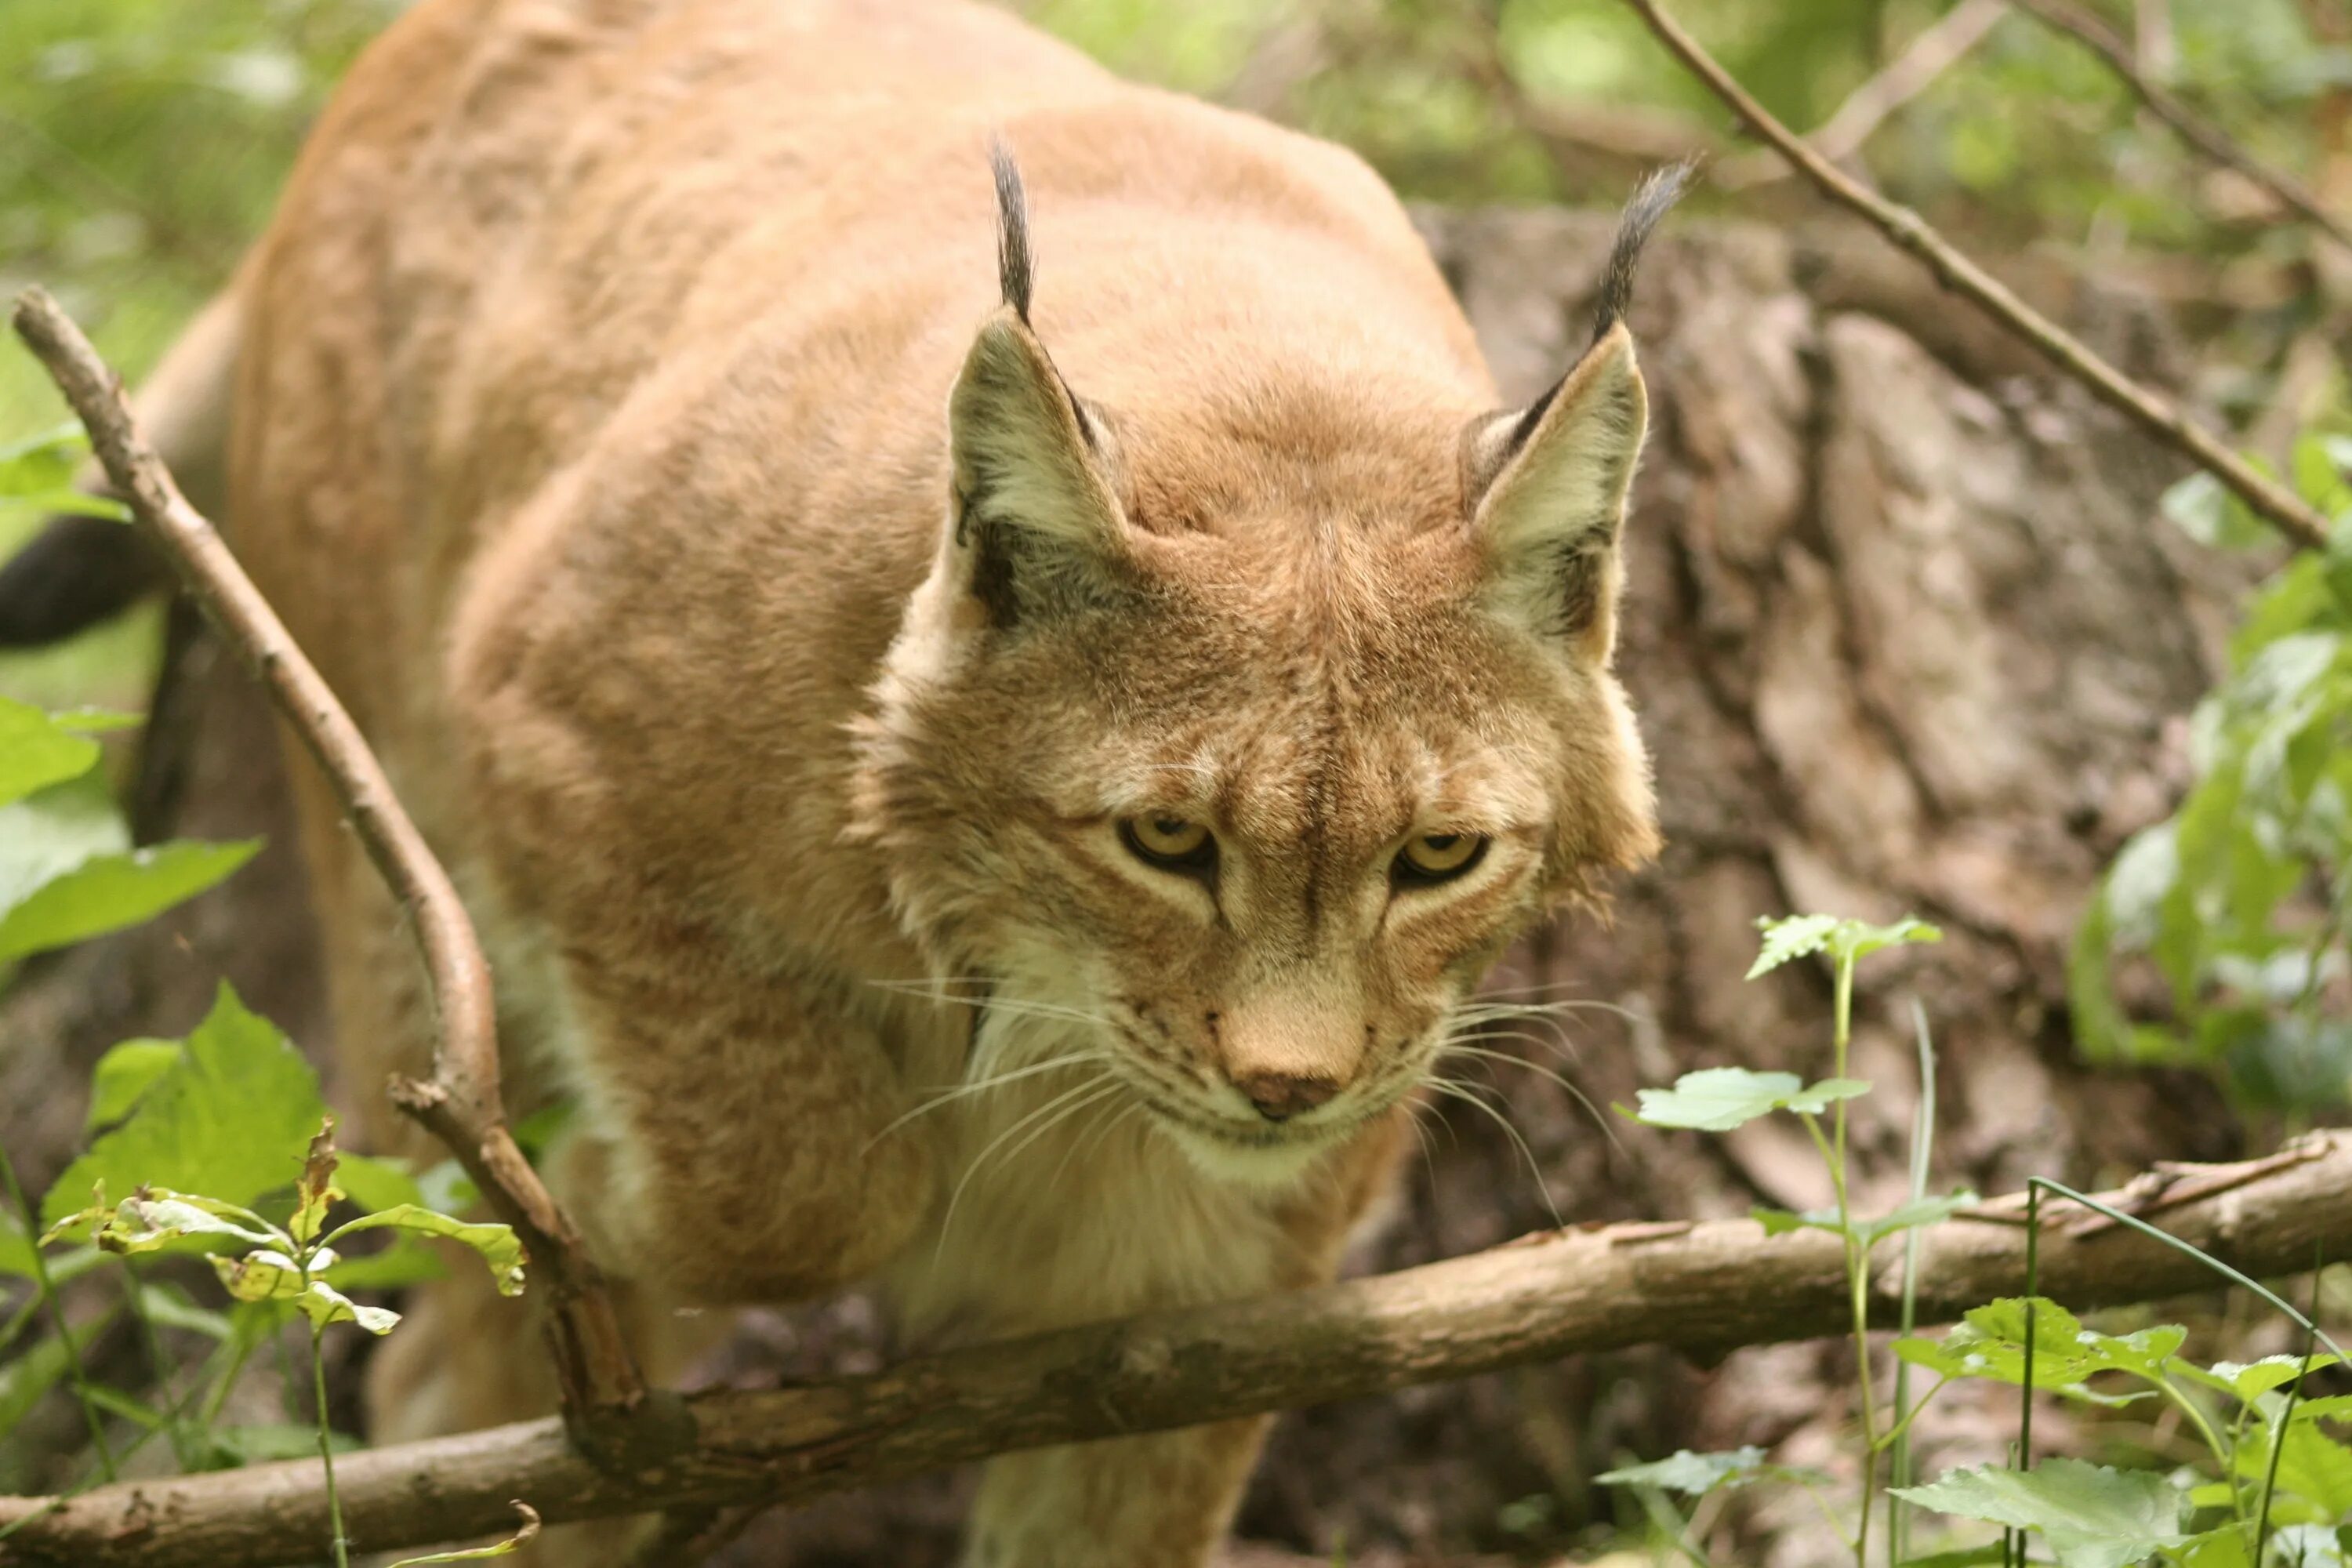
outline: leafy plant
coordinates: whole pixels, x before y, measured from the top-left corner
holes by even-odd
[[[1822,1159],[1836,1201],[1830,1210],[1799,1213],[1759,1209],[1754,1215],[1771,1236],[1814,1229],[1838,1237],[1843,1254],[1856,1354],[1863,1479],[1857,1521],[1848,1541],[1857,1563],[1866,1563],[1882,1455],[1899,1442],[1910,1418],[1900,1396],[1887,1431],[1879,1431],[1868,1332],[1870,1264],[1874,1247],[1888,1238],[1938,1221],[1976,1200],[1967,1192],[1934,1198],[1924,1194],[1924,1169],[1916,1173],[1913,1199],[1885,1216],[1857,1216],[1851,1202],[1847,1151],[1846,1103],[1869,1090],[1869,1084],[1848,1077],[1854,973],[1861,960],[1892,946],[1941,940],[1938,930],[1909,917],[1885,927],[1811,913],[1759,922],[1763,943],[1748,978],[1757,978],[1799,958],[1823,954],[1832,965],[1834,987],[1832,1077],[1808,1086],[1794,1073],[1713,1067],[1684,1074],[1670,1089],[1640,1090],[1636,1120],[1656,1127],[1725,1132],[1779,1110],[1796,1114]],[[1821,1477],[1766,1465],[1759,1449],[1723,1454],[1680,1453],[1668,1460],[1612,1470],[1598,1479],[1635,1489],[1655,1518],[1654,1495],[1667,1489],[1696,1497],[1722,1487],[1776,1478],[1814,1487]],[[1668,1528],[1686,1554],[1703,1562],[1680,1528]],[[1932,1061],[1923,1031],[1922,1065]]]
[[[2110,1060],[2194,1065],[2215,1071],[2242,1100],[2300,1116],[2352,1103],[2352,1027],[2339,996],[2347,979],[2346,916],[2352,908],[2352,537],[2343,525],[2352,502],[2338,468],[2352,459],[2352,438],[2312,435],[2299,445],[2294,477],[2305,497],[2339,520],[2332,548],[2292,560],[2255,599],[2231,643],[2229,675],[2198,708],[2189,728],[2194,784],[2172,816],[2132,837],[2116,859],[2083,921],[2069,975],[2076,1037],[2087,1054]],[[2209,481],[2190,479],[2168,494],[2167,511],[2209,543],[2242,543],[2250,525]],[[2118,995],[2119,970],[2144,958],[2165,984],[2169,1016],[2136,1018]]]

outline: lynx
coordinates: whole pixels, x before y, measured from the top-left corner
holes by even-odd
[[[1648,766],[1612,666],[1620,528],[1647,404],[1622,310],[1635,256],[1676,183],[1654,180],[1628,210],[1582,357],[1532,405],[1502,410],[1468,328],[1395,198],[1334,146],[1115,78],[1007,16],[954,0],[424,0],[350,74],[236,283],[154,384],[146,412],[360,722],[467,894],[495,961],[513,1099],[575,1106],[547,1161],[551,1183],[627,1289],[648,1368],[677,1374],[733,1304],[793,1301],[861,1283],[882,1290],[914,1343],[965,1341],[1319,1282],[1375,1193],[1458,1005],[1512,939],[1655,848]],[[1243,1422],[998,1458],[980,1484],[967,1560],[996,1568],[1197,1568],[1216,1548],[1260,1434]],[[425,1057],[428,1001],[391,908],[316,780],[303,779],[304,836],[331,963],[341,1079],[377,1147],[415,1147],[370,1090]],[[542,1413],[553,1399],[525,1315],[459,1277],[436,1286],[372,1369],[376,1436],[418,1436]]]

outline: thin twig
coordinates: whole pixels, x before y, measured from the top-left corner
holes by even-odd
[[[2347,250],[2352,250],[2352,229],[2323,209],[2315,195],[2288,174],[2258,160],[2225,132],[2154,80],[2139,68],[2131,45],[2096,16],[2070,0],[2009,0],[2019,11],[2084,45],[2154,114],[2190,146],[2215,163],[2233,171],[2263,189]]]
[[[1889,64],[1853,90],[1807,140],[1824,156],[1839,163],[1853,157],[1886,121],[1925,91],[1977,47],[2008,13],[2011,0],[1966,0],[1920,32]],[[1788,166],[1767,151],[1758,150],[1721,161],[1712,174],[1717,185],[1733,191],[1786,177]]]
[[[405,812],[358,728],[214,529],[182,496],[161,459],[132,423],[118,378],[49,294],[36,287],[17,299],[15,330],[47,371],[83,423],[110,484],[231,646],[258,676],[331,784],[373,862],[405,910],[429,976],[438,1023],[431,1079],[394,1079],[394,1100],[446,1144],[499,1215],[520,1232],[541,1281],[565,1412],[583,1432],[594,1417],[637,1407],[645,1392],[603,1282],[578,1236],[516,1145],[507,1127],[501,1100],[490,974],[473,929],[452,882]]]
[[[1843,1239],[1816,1231],[1769,1238],[1753,1220],[1721,1220],[1623,1246],[1615,1227],[1553,1233],[1403,1272],[1216,1307],[1169,1311],[913,1358],[865,1376],[690,1397],[682,1420],[625,1468],[595,1467],[551,1419],[338,1457],[341,1507],[353,1536],[380,1550],[484,1534],[504,1528],[509,1498],[527,1497],[551,1522],[666,1509],[790,1504],[1004,1452],[1159,1430],[1370,1394],[1588,1352],[1653,1343],[1716,1357],[1733,1346],[1818,1337],[1851,1310]],[[315,1560],[328,1518],[316,1460],[111,1486],[57,1506],[43,1499],[0,1499],[0,1527],[37,1513],[0,1552],[0,1568],[63,1561],[83,1568],[254,1568]],[[2352,1247],[2352,1132],[2321,1135],[2317,1153],[2171,1211],[2164,1244],[2126,1226],[2082,1236],[2045,1226],[2034,1257],[2040,1294],[2074,1309],[2159,1299],[2208,1282],[2210,1254],[2251,1278],[2306,1268],[2315,1242],[2340,1258]],[[2026,1237],[2017,1227],[1942,1225],[1925,1233],[1913,1292],[1916,1322],[1943,1322],[2024,1284]],[[1901,1318],[1904,1268],[1875,1270],[1866,1290],[1871,1324],[1889,1328]]]
[[[1625,0],[1665,46],[1759,136],[1780,153],[1824,194],[1868,220],[1895,244],[1926,264],[1944,286],[1967,297],[2101,399],[2206,468],[2253,511],[2302,548],[2324,549],[2330,532],[2326,521],[2289,489],[2263,475],[2164,398],[2126,377],[1956,249],[1916,214],[1893,203],[1842,171],[1774,118],[1654,0]]]

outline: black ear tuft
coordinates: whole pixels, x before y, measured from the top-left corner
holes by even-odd
[[[1003,302],[1013,309],[1024,325],[1028,323],[1032,291],[1033,269],[1024,189],[1020,169],[1007,143],[999,136],[991,136],[989,150],[997,201],[999,268]]]
[[[1640,257],[1654,230],[1684,193],[1701,161],[1694,158],[1651,172],[1637,186],[1622,213],[1601,282],[1592,336],[1585,351],[1588,355],[1623,317],[1630,307]],[[1560,390],[1565,375],[1521,411],[1498,449],[1506,457],[1528,440]]]
[[[1653,230],[1683,195],[1698,166],[1697,159],[1687,160],[1650,173],[1635,189],[1622,211],[1601,284],[1591,342],[1598,343],[1629,309],[1641,254]]]

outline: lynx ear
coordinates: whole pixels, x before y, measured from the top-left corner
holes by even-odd
[[[949,400],[953,517],[952,552],[994,623],[1007,627],[1044,609],[1106,599],[1119,581],[1126,523],[1111,480],[1107,432],[1066,384],[1029,321],[1032,266],[1021,177],[1007,150],[996,142],[991,148],[998,196],[1000,275],[1004,304],[980,328]]]
[[[1477,422],[1465,441],[1465,493],[1472,497],[1472,528],[1486,561],[1488,601],[1495,611],[1542,634],[1557,637],[1593,662],[1606,662],[1613,647],[1616,598],[1622,574],[1618,544],[1627,495],[1646,430],[1647,399],[1631,333],[1623,322],[1639,255],[1652,229],[1680,194],[1692,168],[1686,163],[1654,174],[1636,190],[1620,223],[1601,284],[1594,338],[1564,379],[1528,406]]]
[[[1647,402],[1630,333],[1619,323],[1588,351],[1572,372],[1542,400],[1519,413],[1499,416],[1484,432],[1473,432],[1470,462],[1493,475],[1474,515],[1473,528],[1486,562],[1488,603],[1496,612],[1601,661],[1613,647],[1615,598],[1621,572],[1617,544],[1628,490],[1645,432]]]

